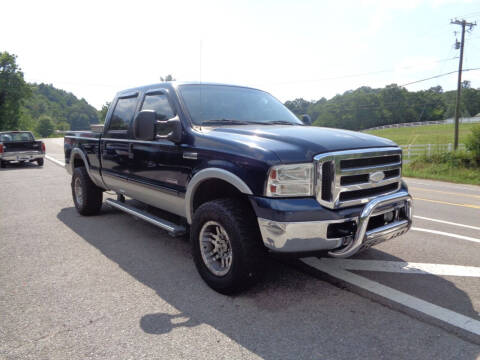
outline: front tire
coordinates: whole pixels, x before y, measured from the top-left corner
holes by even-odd
[[[93,183],[88,174],[85,167],[78,167],[74,169],[71,185],[73,198],[76,209],[79,213],[86,216],[98,214],[100,212],[102,205],[103,191]]]
[[[240,201],[232,199],[218,199],[203,204],[195,212],[191,227],[190,236],[194,261],[198,271],[205,282],[214,290],[223,294],[230,294],[239,292],[254,284],[260,275],[265,249],[262,244],[256,219],[248,207]]]

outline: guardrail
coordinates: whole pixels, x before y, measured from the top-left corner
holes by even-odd
[[[390,128],[412,127],[429,125],[444,124],[454,124],[454,118],[450,118],[445,120],[431,121],[418,122],[402,123],[394,124],[379,126],[363,130],[361,131],[366,131],[383,129]],[[479,115],[474,117],[466,118],[460,118],[460,123],[480,123],[480,119]]]
[[[403,159],[408,161],[412,158],[420,156],[425,155],[429,156],[434,153],[445,152],[453,152],[453,146],[452,142],[447,144],[423,144],[403,145],[399,145],[403,151]],[[459,144],[458,149],[465,152],[466,148],[465,144]]]

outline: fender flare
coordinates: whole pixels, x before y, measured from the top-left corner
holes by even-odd
[[[69,173],[73,174],[74,165],[74,161],[76,157],[80,157],[84,164],[88,174],[90,175],[90,169],[88,161],[84,153],[78,148],[75,148],[71,150],[70,159],[68,166]]]
[[[92,174],[88,160],[84,153],[81,149],[77,148],[73,148],[71,152],[70,158],[70,162],[68,165],[67,169],[70,174],[73,174],[74,166],[73,168],[75,158],[80,157],[84,164],[88,174],[90,178],[95,185],[104,189],[107,189],[106,185],[103,183],[103,179],[101,179],[100,175],[98,175]]]
[[[207,168],[202,170],[195,174],[189,182],[187,188],[185,196],[186,215],[187,221],[190,225],[192,223],[193,213],[193,201],[195,193],[199,185],[205,181],[211,179],[217,179],[222,180],[228,183],[236,188],[241,192],[248,195],[252,195],[253,193],[249,187],[241,178],[234,174],[226,170],[219,168]]]

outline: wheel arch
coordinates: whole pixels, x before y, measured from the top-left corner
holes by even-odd
[[[90,178],[94,183],[96,185],[104,189],[108,189],[107,188],[102,179],[98,171],[92,171],[89,164],[88,159],[84,152],[79,148],[74,148],[71,152],[70,157],[70,161],[67,168],[68,172],[72,175],[75,168],[80,166],[84,166]]]
[[[74,173],[73,172],[76,167],[82,166],[86,166],[85,167],[88,173],[90,173],[89,164],[87,159],[85,155],[79,148],[76,148],[71,151],[70,158],[69,167],[70,173]]]
[[[251,195],[253,194],[250,188],[241,178],[229,171],[219,168],[207,168],[200,171],[194,175],[188,184],[185,197],[186,215],[187,221],[190,225],[192,223],[193,213],[196,207],[196,198],[198,202],[198,190],[209,182],[216,182],[216,184],[225,184],[236,190],[236,194]],[[219,197],[212,196],[212,199]]]

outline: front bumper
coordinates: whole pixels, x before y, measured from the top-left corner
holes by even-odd
[[[0,159],[4,161],[28,161],[35,160],[40,158],[44,158],[45,154],[43,152],[39,151],[18,151],[14,152],[7,152],[0,154]]]
[[[329,255],[335,257],[350,257],[360,250],[401,235],[410,229],[412,222],[412,199],[405,188],[395,193],[377,197],[369,202],[355,214],[351,212],[350,216],[338,219],[328,219],[317,221],[278,221],[257,217],[261,233],[265,246],[275,252],[290,253],[299,253],[317,251],[328,251]]]

